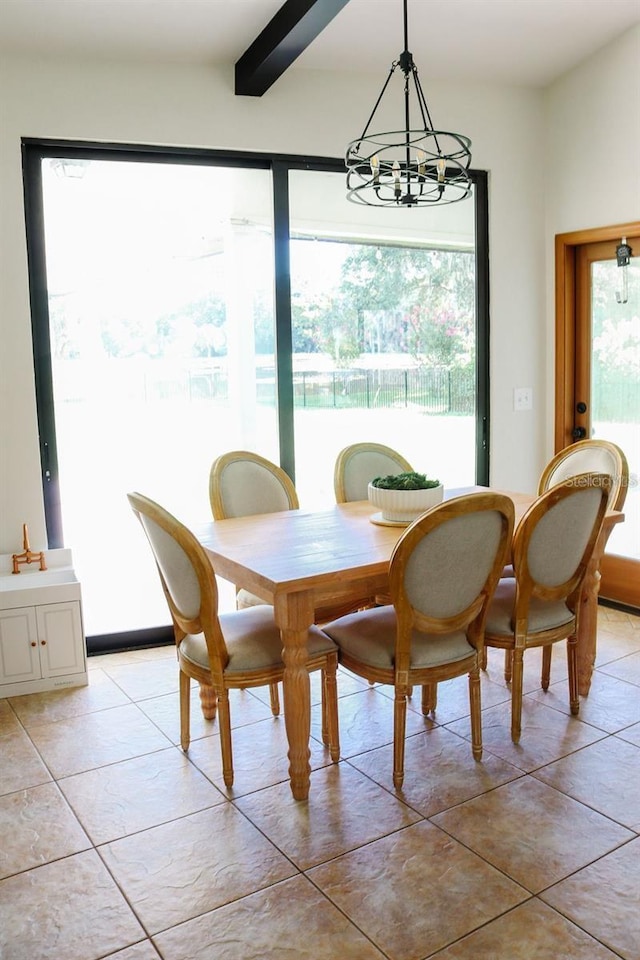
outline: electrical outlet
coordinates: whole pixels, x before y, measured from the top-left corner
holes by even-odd
[[[513,407],[514,411],[520,411],[531,410],[533,406],[533,391],[531,387],[526,387],[522,388],[515,388],[513,396]]]

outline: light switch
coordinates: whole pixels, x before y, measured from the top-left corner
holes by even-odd
[[[525,387],[521,388],[514,388],[514,394],[513,405],[514,411],[520,411],[531,410],[533,406],[533,391],[531,387]]]

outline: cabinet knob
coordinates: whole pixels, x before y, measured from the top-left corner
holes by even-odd
[[[36,647],[37,645],[35,641],[32,641],[31,644],[32,647]]]
[[[47,641],[45,640],[41,640],[41,645],[44,646],[46,645]]]

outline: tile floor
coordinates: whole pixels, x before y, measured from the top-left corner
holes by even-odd
[[[465,679],[440,685],[436,722],[422,718],[416,696],[409,715],[405,788],[396,794],[391,783],[392,702],[388,688],[372,688],[343,672],[339,678],[342,760],[333,766],[319,738],[318,685],[314,677],[310,802],[296,803],[289,792],[283,720],[270,717],[267,690],[238,692],[232,699],[235,787],[227,792],[220,775],[217,723],[203,721],[194,690],[192,744],[187,757],[178,746],[177,668],[171,647],[91,658],[89,687],[0,701],[0,959],[5,960],[311,960],[520,960],[640,960],[640,618],[601,606],[596,674],[578,719],[569,716],[563,650],[555,649],[551,689],[540,692],[538,652],[527,654],[522,743],[514,747],[509,736],[509,693],[502,678],[502,654],[490,650],[489,670],[483,681],[484,760],[476,764],[471,757]]]

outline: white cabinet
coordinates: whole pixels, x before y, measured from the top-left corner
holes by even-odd
[[[86,660],[86,648],[82,623],[80,588],[71,567],[50,566],[50,557],[57,554],[70,554],[66,551],[47,551],[48,570],[15,575],[0,573],[0,697],[15,696],[87,683]]]

